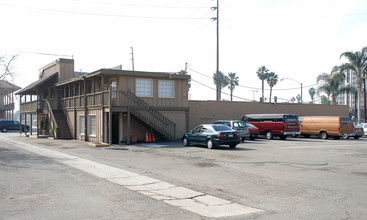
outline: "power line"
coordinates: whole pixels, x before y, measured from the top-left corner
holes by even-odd
[[[195,80],[191,78],[192,81],[197,83],[212,90],[216,91],[216,88],[213,88],[200,82]],[[232,96],[233,97],[247,101],[254,101],[249,99],[248,99],[233,95]],[[224,92],[220,92],[223,94],[231,96],[230,95],[231,94]]]
[[[20,51],[16,51],[20,53],[36,54],[41,55],[53,56],[57,56],[72,57],[73,59],[73,55],[68,55],[54,54],[46,53],[38,52],[34,52]]]
[[[157,8],[161,8],[178,9],[186,9],[184,8],[191,9],[208,9],[208,7],[200,6],[181,6],[163,5],[157,5],[141,4],[137,4],[119,3],[115,3],[100,1],[87,1],[87,2],[96,4],[111,5],[117,5],[135,7],[144,7]],[[83,0],[73,0],[76,1],[83,2]]]
[[[6,4],[0,3],[0,5],[6,6],[9,7],[21,8],[50,12],[64,13],[73,14],[89,15],[94,16],[117,17],[128,18],[153,19],[164,19],[183,20],[207,20],[211,18],[197,17],[178,17],[150,16],[138,16],[132,15],[112,14],[99,13],[85,12],[78,11],[58,10],[54,9],[40,8],[25,6],[10,4]]]
[[[294,88],[278,89],[273,88],[272,91],[282,91],[286,90],[284,91],[291,90],[296,90],[300,89],[300,87],[296,87]],[[260,88],[252,87],[241,85],[239,83],[238,87],[242,87],[244,88],[258,90],[263,90]],[[197,71],[190,68],[187,68],[192,71],[208,78],[213,79],[213,78],[207,75]],[[318,85],[319,84],[313,84],[311,85],[303,86],[303,88],[306,88]],[[265,90],[269,90],[271,89],[265,88],[263,89]]]

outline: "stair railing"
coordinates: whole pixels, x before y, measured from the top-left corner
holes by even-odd
[[[176,124],[170,120],[151,106],[131,92],[129,91],[122,91],[119,93],[124,95],[120,97],[119,104],[123,104],[129,106],[131,113],[135,115],[157,131],[171,139],[174,139],[175,137]],[[125,96],[127,99],[122,98]]]
[[[54,116],[50,103],[49,104],[48,100],[44,100],[46,104],[47,112],[49,119],[50,119],[51,131],[54,138],[57,138],[58,128],[58,127],[55,116]]]

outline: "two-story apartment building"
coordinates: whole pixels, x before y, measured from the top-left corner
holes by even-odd
[[[13,84],[3,80],[0,80],[0,120],[14,120],[14,111],[15,107],[14,103],[14,92],[20,89],[21,88]]]
[[[74,60],[66,59],[59,59],[43,67],[40,71],[39,80],[33,83],[16,93],[20,98],[20,112],[25,118],[27,114],[36,113],[38,118],[38,130],[47,129],[48,134],[57,138],[71,138],[88,141],[118,144],[122,142],[129,143],[132,138],[142,142],[145,138],[146,132],[150,131],[159,139],[178,139],[188,128],[188,114],[189,110],[188,93],[188,81],[191,76],[172,73],[132,71],[109,69],[102,69],[89,73],[82,74],[74,72]]]

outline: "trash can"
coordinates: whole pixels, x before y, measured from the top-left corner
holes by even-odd
[[[136,143],[138,138],[137,137],[136,135],[131,135],[130,138],[131,143]]]

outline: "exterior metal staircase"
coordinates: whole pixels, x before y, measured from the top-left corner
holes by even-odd
[[[175,132],[176,124],[159,112],[145,102],[130,91],[124,91],[120,92],[126,99],[127,103],[130,113],[147,125],[149,127],[161,134],[163,138],[169,139],[171,140],[175,139]]]

